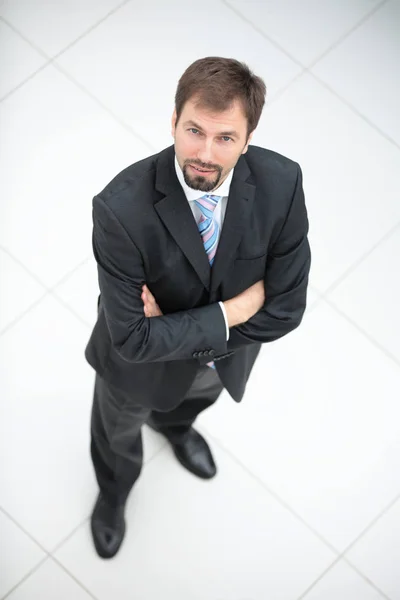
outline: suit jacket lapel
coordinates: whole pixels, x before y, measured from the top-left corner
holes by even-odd
[[[210,290],[210,282],[211,270],[198,229],[188,202],[176,176],[174,161],[174,147],[172,146],[161,153],[157,167],[156,184],[156,189],[166,195],[155,204],[155,208],[163,222],[195,270],[206,289]]]
[[[255,186],[245,181],[250,177],[251,173],[243,154],[235,168],[230,190],[225,217],[215,259],[213,265],[211,275],[211,293],[217,289],[226,273],[228,266],[233,259],[236,250],[244,233],[247,224],[248,218],[252,210],[255,190]]]
[[[254,196],[255,186],[245,180],[250,178],[251,173],[244,156],[241,156],[235,168],[230,190],[226,212],[215,260],[211,270],[198,229],[188,202],[176,176],[174,161],[175,154],[174,145],[160,153],[157,166],[156,181],[156,189],[165,196],[156,202],[155,208],[164,224],[192,265],[206,289],[212,292],[218,288],[231,261],[243,235],[252,207]]]

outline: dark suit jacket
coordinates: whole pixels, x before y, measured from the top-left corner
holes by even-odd
[[[300,325],[306,304],[306,294],[310,264],[310,251],[307,239],[308,223],[302,186],[302,174],[298,164],[274,152],[253,145],[241,156],[235,168],[219,245],[213,267],[209,263],[188,202],[176,176],[173,146],[134,164],[117,175],[93,201],[93,250],[97,261],[100,291],[98,319],[86,349],[86,358],[102,378],[132,394],[132,402],[162,411],[170,410],[180,402],[193,381],[198,366],[213,360],[221,380],[233,399],[239,402],[244,394],[246,383],[262,343],[274,341]],[[245,324],[230,329],[230,340],[226,341],[225,321],[218,301],[232,298],[264,277],[266,297],[265,306]],[[148,285],[163,313],[163,317],[145,318],[141,296],[143,283]]]

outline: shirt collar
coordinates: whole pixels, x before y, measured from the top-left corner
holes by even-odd
[[[188,201],[193,201],[198,199],[205,195],[205,193],[199,190],[195,190],[189,187],[185,182],[182,170],[179,164],[175,154],[175,168],[178,180],[182,187]],[[223,183],[216,189],[211,192],[213,196],[214,195],[220,196],[224,197],[224,196],[228,197],[234,169],[232,169]]]

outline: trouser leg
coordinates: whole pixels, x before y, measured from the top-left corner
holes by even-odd
[[[91,421],[91,455],[98,484],[103,495],[110,504],[116,505],[124,503],[132,487],[141,473],[143,458],[143,450],[141,428],[148,418],[150,410],[137,405],[133,405],[129,397],[129,393],[110,385],[96,375]]]
[[[200,368],[192,385],[181,404],[170,412],[164,412],[152,411],[149,417],[149,424],[156,429],[167,436],[172,441],[181,441],[185,434],[189,430],[200,413],[214,404],[223,389],[223,386],[216,370],[206,366]]]

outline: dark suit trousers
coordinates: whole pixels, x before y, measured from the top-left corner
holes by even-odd
[[[141,428],[143,424],[149,421],[156,429],[165,434],[173,441],[180,442],[194,422],[198,414],[213,404],[219,396],[223,388],[216,371],[206,366],[201,366],[192,385],[181,404],[170,412],[153,411],[131,402],[129,393],[109,384],[96,374],[91,423],[91,454],[96,476],[101,492],[110,503],[117,505],[125,502],[132,487],[141,473],[143,458],[143,450]]]

